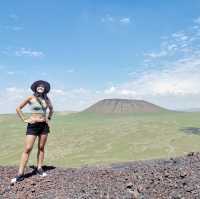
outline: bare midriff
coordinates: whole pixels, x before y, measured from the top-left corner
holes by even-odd
[[[29,119],[34,122],[41,122],[46,121],[46,116],[44,114],[40,113],[32,113]]]

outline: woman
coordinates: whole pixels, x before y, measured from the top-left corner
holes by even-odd
[[[37,160],[37,164],[36,173],[40,175],[41,176],[46,176],[47,174],[43,171],[42,166],[44,158],[44,149],[48,134],[50,130],[48,122],[51,118],[53,113],[53,107],[51,102],[47,94],[50,90],[50,85],[48,82],[41,80],[37,80],[39,81],[35,81],[31,86],[31,89],[34,93],[21,103],[16,109],[16,111],[18,115],[23,122],[28,123],[27,125],[25,141],[24,150],[22,154],[19,168],[18,173],[11,181],[11,183],[17,182],[23,180],[24,178],[24,170],[28,161],[30,153],[33,147],[33,145],[37,136],[38,136],[38,145]],[[27,119],[26,120],[21,110],[26,104],[30,105],[31,112],[31,116]],[[47,116],[47,108],[49,108],[49,112]]]

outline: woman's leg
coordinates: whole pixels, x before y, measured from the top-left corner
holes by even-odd
[[[33,147],[34,141],[35,143],[36,135],[26,135],[25,140],[24,150],[22,154],[19,168],[18,174],[24,174],[24,170],[29,158],[30,153]]]
[[[40,134],[38,137],[38,146],[37,161],[37,167],[38,169],[42,167],[44,159],[44,149],[46,141],[47,141],[48,133],[44,134]]]

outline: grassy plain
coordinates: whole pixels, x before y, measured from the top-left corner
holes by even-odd
[[[49,165],[67,167],[78,167],[86,165],[105,165],[110,163],[123,162],[148,159],[166,158],[183,155],[191,151],[200,151],[200,113],[168,112],[162,112],[160,113],[141,113],[117,115],[99,115],[92,113],[75,113],[67,114],[55,113],[50,124],[50,132],[46,146],[45,160],[44,164]],[[24,145],[26,125],[18,118],[16,114],[0,114],[0,165],[18,165],[20,160]],[[29,159],[28,165],[36,164],[37,144],[36,140]]]

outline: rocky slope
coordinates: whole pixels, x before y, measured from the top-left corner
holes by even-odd
[[[104,167],[103,166],[89,167],[85,166],[81,168],[62,168],[50,166],[43,166],[49,176],[42,177],[32,174],[33,166],[26,167],[26,177],[24,180],[13,185],[10,185],[10,180],[17,172],[18,167],[10,166],[0,166],[0,198],[20,199],[24,198],[51,199],[57,198],[61,199],[66,198],[79,199],[93,199],[104,198],[123,199],[134,198],[153,199],[157,198],[190,199],[200,198],[200,152],[192,152],[185,156],[167,159],[163,159],[140,161],[119,164],[119,163]]]

